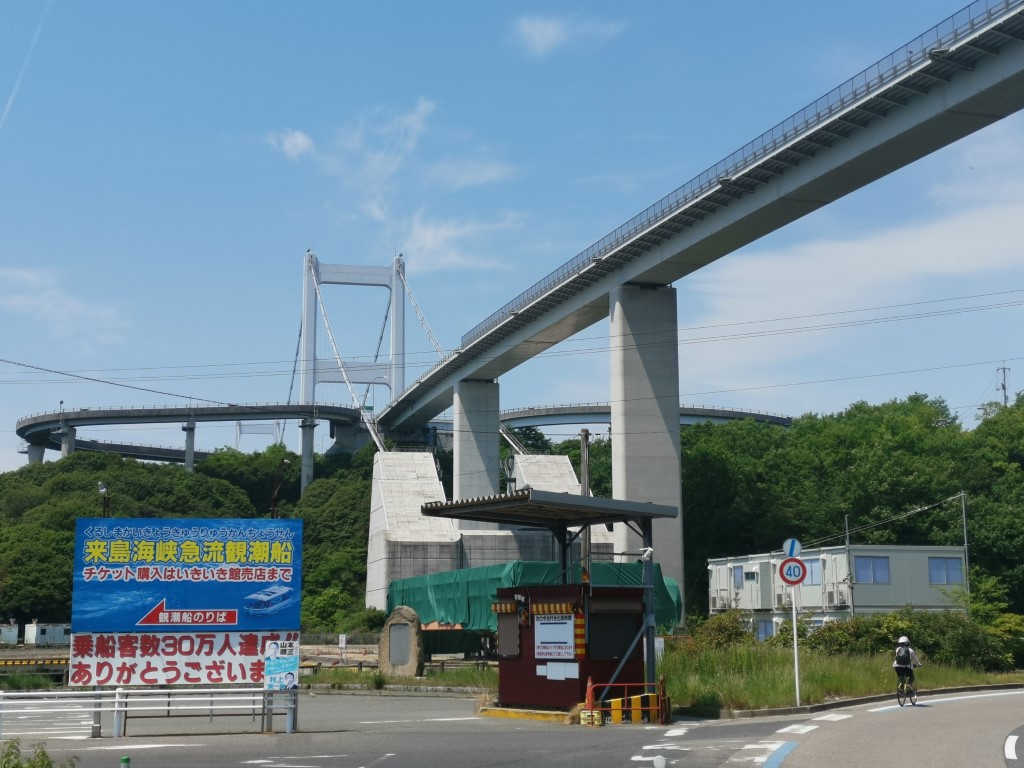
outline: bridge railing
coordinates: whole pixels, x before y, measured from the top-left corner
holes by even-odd
[[[609,402],[599,402],[538,405],[501,409],[500,418],[512,417],[520,413],[528,413],[547,410],[559,410],[576,409],[581,410],[602,408],[606,409],[610,407]],[[727,407],[715,405],[681,405],[680,408],[684,408],[719,413],[743,413],[758,416],[774,416],[789,418],[786,414],[771,413],[759,410]]]
[[[80,418],[82,414],[115,412],[128,410],[149,411],[194,409],[198,411],[204,411],[212,409],[249,409],[266,410],[268,414],[281,412],[282,406],[298,408],[300,404],[294,403],[255,402],[257,403],[209,403],[202,405],[177,404],[151,405],[138,404],[134,405],[108,406],[98,406],[83,408],[72,408],[66,409],[61,412],[51,410],[30,414],[22,419],[24,420],[42,417],[51,417],[62,413],[67,418]],[[334,403],[318,402],[305,407],[317,409],[326,407],[355,409],[357,407],[349,403]]]
[[[513,312],[518,311],[595,260],[612,251],[651,226],[718,186],[721,178],[734,176],[758,160],[826,122],[888,86],[910,71],[927,63],[929,51],[949,47],[970,36],[996,19],[1024,6],[1024,0],[977,0],[968,6],[851,78],[684,184],[607,235],[506,304],[463,336],[460,345],[465,347],[495,327]]]

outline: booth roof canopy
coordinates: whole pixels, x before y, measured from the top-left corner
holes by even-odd
[[[526,488],[503,495],[429,503],[420,506],[422,514],[428,516],[552,529],[562,529],[572,527],[677,517],[677,510],[671,506],[568,494]]]

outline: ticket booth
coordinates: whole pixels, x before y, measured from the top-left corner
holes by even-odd
[[[588,679],[603,684],[616,679],[637,684],[644,680],[643,644],[637,641],[644,626],[644,589],[636,587],[592,587],[588,584],[499,588],[493,608],[497,614],[497,646],[499,675],[498,706],[555,709],[569,709],[586,700]]]
[[[499,705],[513,707],[570,708],[586,701],[588,679],[606,685],[600,699],[612,684],[656,682],[654,642],[655,629],[653,544],[653,519],[676,517],[675,507],[527,489],[488,498],[425,503],[420,509],[425,516],[549,529],[559,543],[561,584],[499,588],[492,608],[497,615],[497,651],[499,658]],[[641,536],[642,550],[636,553],[644,564],[644,587],[591,585],[580,563],[571,562],[572,545],[589,525],[623,523]],[[569,583],[569,574],[580,574],[579,583]]]

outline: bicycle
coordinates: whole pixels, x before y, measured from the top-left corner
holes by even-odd
[[[909,679],[909,672],[900,671],[896,692],[897,701],[900,707],[904,706],[908,697],[912,706],[916,706],[918,694],[916,683],[911,683]]]

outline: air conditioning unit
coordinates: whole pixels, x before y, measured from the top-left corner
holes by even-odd
[[[776,607],[787,607],[792,605],[792,599],[790,594],[786,593],[778,593],[776,596]]]

